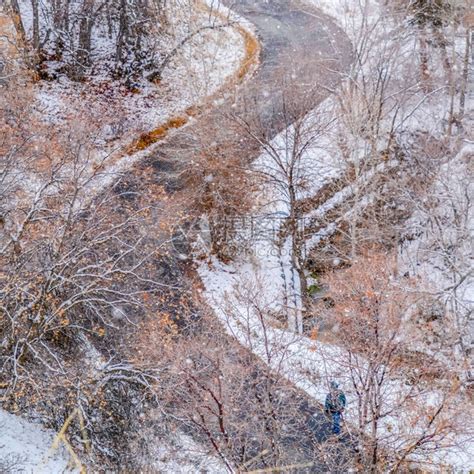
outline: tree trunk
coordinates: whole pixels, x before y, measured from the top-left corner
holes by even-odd
[[[22,21],[21,12],[19,5],[17,0],[10,0],[10,9],[12,13],[13,22],[16,30],[24,47],[26,47],[27,41],[25,29]],[[8,7],[8,2],[7,5]]]
[[[429,59],[428,50],[425,31],[423,27],[420,27],[418,31],[419,32],[420,54],[420,68],[422,85],[426,93],[432,90],[431,80],[429,70]]]
[[[445,73],[446,79],[446,83],[451,84],[452,82],[452,74],[453,76],[452,64],[449,58],[447,47],[447,40],[441,28],[434,27],[434,35],[436,39],[438,46],[441,50],[442,62]],[[453,49],[455,46],[453,43]]]
[[[35,54],[38,56],[40,52],[40,40],[39,21],[39,17],[38,0],[31,0],[32,9],[33,15],[33,47],[35,51]]]
[[[296,330],[300,335],[303,331],[303,314],[305,306],[305,300],[307,292],[307,285],[302,256],[302,239],[300,238],[298,224],[298,216],[296,211],[297,201],[296,192],[291,184],[289,188],[290,202],[290,216],[289,220],[291,240],[291,261],[292,285],[293,295],[291,295],[293,302],[296,321]]]
[[[83,80],[86,69],[90,64],[91,42],[92,29],[94,24],[93,1],[91,0],[87,0],[84,5],[82,13],[82,17],[80,23],[79,37],[77,54],[76,77],[77,80]]]
[[[456,86],[454,78],[454,74],[452,72],[450,67],[449,81],[450,103],[450,108],[448,128],[448,136],[450,137],[452,134],[452,129],[454,124],[457,123],[457,118],[455,112],[455,106]],[[456,29],[453,30],[452,47],[452,64],[455,64],[456,58],[456,51],[455,47],[456,35]]]
[[[459,120],[462,121],[464,117],[465,111],[466,91],[467,93],[469,78],[469,66],[471,46],[471,36],[472,32],[470,28],[466,28],[465,48],[465,52],[463,62],[463,68],[461,88],[460,94],[459,109]]]
[[[119,26],[119,30],[117,39],[116,52],[116,68],[118,73],[122,75],[124,63],[125,58],[124,57],[125,46],[128,36],[127,6],[126,0],[120,0]]]

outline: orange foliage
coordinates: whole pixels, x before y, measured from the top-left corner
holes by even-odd
[[[136,152],[141,151],[147,148],[153,144],[159,141],[167,136],[168,132],[172,129],[176,129],[181,127],[187,123],[189,119],[188,117],[181,117],[177,116],[170,119],[163,125],[149,132],[143,133],[135,143],[131,145],[127,152],[132,154]]]

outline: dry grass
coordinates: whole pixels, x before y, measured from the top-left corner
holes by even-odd
[[[252,68],[258,61],[260,50],[260,45],[256,37],[243,27],[238,25],[237,29],[244,39],[245,43],[245,56],[239,69],[237,73],[237,77],[239,81],[243,80],[246,75],[250,72]]]
[[[144,150],[150,146],[166,138],[170,130],[180,128],[189,122],[190,118],[196,117],[203,113],[207,107],[205,103],[201,105],[195,105],[188,107],[185,111],[186,116],[180,116],[171,118],[164,124],[151,131],[143,133],[137,140],[125,149],[125,154],[131,154]],[[242,26],[238,25],[235,27],[242,36],[244,40],[245,50],[245,55],[238,70],[232,78],[226,81],[224,85],[215,93],[210,96],[206,102],[209,103],[222,93],[222,91],[243,81],[246,76],[252,71],[253,67],[258,64],[260,52],[260,44],[255,36],[248,30]]]
[[[136,152],[141,151],[147,148],[151,145],[165,138],[170,130],[180,128],[186,124],[189,120],[189,116],[177,116],[170,119],[164,124],[153,130],[149,132],[144,133],[139,137],[137,141],[133,143],[129,148],[128,146],[126,153],[128,154],[132,154]]]

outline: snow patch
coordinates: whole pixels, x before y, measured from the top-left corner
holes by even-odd
[[[67,469],[69,458],[64,448],[61,448],[46,460],[46,457],[53,442],[55,434],[53,431],[44,429],[39,425],[25,420],[0,409],[0,468],[4,462],[11,462],[16,459],[18,464],[10,467],[9,472],[23,472],[39,474],[53,474],[67,472],[79,472]]]

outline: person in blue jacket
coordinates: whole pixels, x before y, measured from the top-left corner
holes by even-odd
[[[332,425],[332,430],[335,435],[339,434],[341,430],[341,417],[343,412],[346,405],[346,396],[335,381],[332,381],[330,385],[330,392],[327,394],[325,402],[325,412],[327,415],[332,417],[333,427]]]

